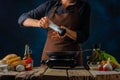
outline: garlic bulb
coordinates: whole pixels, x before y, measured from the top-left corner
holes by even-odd
[[[16,71],[20,72],[25,70],[25,67],[22,65],[20,64],[16,66]]]
[[[113,69],[111,64],[110,63],[110,58],[108,58],[107,62],[104,66],[103,64],[103,69],[107,68],[108,70],[112,70]]]

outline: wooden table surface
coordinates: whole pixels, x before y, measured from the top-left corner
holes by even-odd
[[[82,67],[69,68],[60,68],[52,69],[45,66],[41,66],[41,67],[34,68],[34,69],[30,71],[26,71],[20,72],[10,71],[6,73],[0,72],[0,80],[120,80],[120,72],[112,71],[101,71],[89,70],[89,71],[85,69]]]
[[[114,71],[100,71],[90,70],[89,72],[92,74],[95,79],[96,80],[120,80],[120,72]]]

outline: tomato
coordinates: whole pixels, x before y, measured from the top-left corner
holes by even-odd
[[[33,59],[31,58],[27,58],[25,61],[26,65],[26,69],[27,71],[32,70],[33,64]]]
[[[108,71],[108,68],[106,67],[102,69],[105,71]]]
[[[101,65],[99,68],[98,66],[98,71],[102,71],[103,69],[103,67]]]
[[[103,66],[102,65],[98,65],[98,71],[102,71],[103,70]]]

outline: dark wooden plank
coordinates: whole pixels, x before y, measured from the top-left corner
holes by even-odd
[[[39,72],[40,68],[41,67],[37,67],[37,68],[32,69],[34,70],[21,72],[18,74],[17,74],[15,79],[18,80],[30,80],[32,75],[33,75],[38,72]]]
[[[15,80],[15,76],[19,73],[18,72],[10,71],[5,73],[1,72],[0,73],[0,80]]]
[[[16,75],[15,80],[25,80],[27,76],[28,72],[24,71],[25,72],[20,72],[20,73]]]
[[[67,75],[66,69],[52,69],[48,68],[41,78],[40,80],[68,80]]]
[[[34,77],[40,77],[40,73],[41,75],[47,67],[43,66],[39,67],[35,67],[33,70],[29,71],[18,72],[14,71],[2,72],[0,72],[0,80],[31,80],[34,79],[32,80],[37,79]]]
[[[94,76],[95,80],[120,80],[120,72],[112,71],[97,71],[93,70],[95,71],[91,70],[90,69],[90,73]]]
[[[68,76],[69,80],[93,80],[93,78],[91,74],[89,73],[90,72],[85,69],[80,67],[79,69],[79,67],[77,68],[69,69],[68,72]]]
[[[37,72],[36,72],[32,75],[30,76],[30,80],[39,80],[40,78],[44,73],[47,69],[47,66],[42,66],[38,68]]]

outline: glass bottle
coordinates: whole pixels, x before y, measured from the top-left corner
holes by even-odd
[[[25,47],[25,51],[23,60],[25,60],[26,65],[26,69],[27,71],[32,70],[33,66],[33,60],[31,56],[30,57],[31,51],[28,44],[26,44]]]

